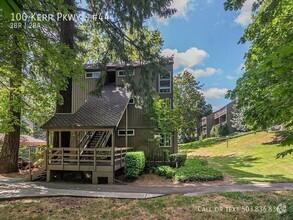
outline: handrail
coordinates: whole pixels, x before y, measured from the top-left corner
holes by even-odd
[[[93,148],[86,148],[82,150],[88,153],[84,155],[80,155],[80,148],[52,148],[47,151],[47,165],[60,166],[62,170],[67,166],[76,166],[76,170],[80,170],[82,166],[93,166],[93,168],[102,164],[102,166],[115,166],[120,164],[120,167],[122,167],[124,163],[124,158],[127,152],[132,149],[131,147],[111,148],[113,147]],[[57,157],[53,157],[57,155]]]

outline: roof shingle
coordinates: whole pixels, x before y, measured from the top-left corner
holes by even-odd
[[[98,127],[114,127],[118,126],[118,124],[127,105],[130,99],[131,93],[127,92],[125,88],[113,86],[105,86],[102,91],[100,96],[91,95],[85,103],[73,114],[68,113],[62,114],[58,113],[41,127],[47,129],[54,128],[75,128]]]

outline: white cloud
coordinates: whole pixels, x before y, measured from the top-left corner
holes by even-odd
[[[228,90],[227,88],[212,88],[208,89],[204,91],[202,91],[203,94],[205,98],[210,99],[218,99],[223,98],[226,94]]]
[[[183,69],[188,71],[196,78],[202,77],[209,76],[219,73],[222,73],[222,70],[221,69],[217,69],[210,67],[208,67],[204,69],[195,69],[195,70],[188,68]]]
[[[256,0],[247,0],[243,5],[243,6],[240,11],[239,15],[237,17],[234,21],[238,24],[242,26],[245,26],[252,22],[252,6],[255,1]]]
[[[207,3],[210,4],[214,2],[214,0],[207,0]]]
[[[171,18],[178,17],[187,18],[187,13],[193,10],[194,10],[195,6],[195,0],[173,0],[169,8],[176,9],[176,13],[170,17],[166,18],[162,18],[156,17],[157,22],[162,24],[166,24],[168,23],[168,19]]]
[[[245,66],[244,63],[242,63],[237,67],[236,72],[238,74],[243,74],[245,70]]]
[[[178,50],[176,49],[165,49],[162,51],[162,55],[168,57],[174,55],[174,69],[176,69],[181,66],[182,66],[185,68],[190,68],[202,62],[203,59],[209,56],[207,52],[203,50],[199,49],[195,47],[191,47],[193,48],[190,48],[184,52],[178,52]]]
[[[227,79],[231,80],[235,80],[236,78],[232,76],[226,76]]]

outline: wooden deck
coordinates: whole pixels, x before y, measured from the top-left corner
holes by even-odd
[[[117,148],[107,147],[102,148],[53,148],[45,151],[45,161],[47,173],[47,181],[50,181],[50,176],[51,171],[92,171],[93,183],[97,183],[97,177],[108,177],[108,182],[112,184],[114,177],[114,172],[121,168],[125,166],[124,160],[125,154],[133,149],[129,147]]]

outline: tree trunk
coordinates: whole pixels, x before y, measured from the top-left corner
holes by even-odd
[[[60,42],[65,44],[66,45],[71,49],[75,48],[74,47],[74,22],[73,20],[69,20],[69,21],[61,19],[60,41]],[[72,78],[67,78],[67,88],[59,92],[63,99],[63,104],[61,105],[57,103],[56,112],[57,113],[71,113],[72,99]],[[61,132],[61,146],[64,147],[70,147],[70,132]],[[58,132],[55,132],[54,135],[53,146],[56,147],[60,147],[59,144],[59,137]],[[75,0],[64,0],[64,4],[68,6],[68,8],[72,8],[75,7]],[[74,13],[74,11],[72,10],[68,10],[72,13]]]
[[[18,39],[14,36],[14,43],[15,47],[11,55],[11,63],[15,70],[16,70],[15,74],[10,79],[9,110],[10,116],[11,114],[10,124],[13,130],[7,133],[9,134],[5,134],[4,141],[1,151],[0,156],[0,173],[5,173],[18,172],[18,158],[20,139],[20,130],[21,108],[21,92],[20,90],[22,74],[21,75],[22,65],[22,57],[19,45]]]

